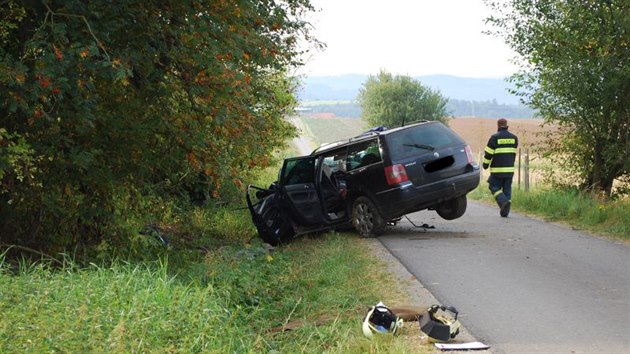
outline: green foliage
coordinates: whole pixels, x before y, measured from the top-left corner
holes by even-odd
[[[33,175],[36,171],[34,165],[33,151],[23,138],[17,134],[9,134],[4,128],[0,128],[0,181],[4,181],[6,176],[6,180],[14,180],[20,183],[28,183],[33,180]],[[6,192],[12,187],[4,182],[0,186],[0,193]]]
[[[23,266],[13,270],[0,258],[0,318],[7,319],[0,322],[0,353],[35,352],[188,353],[263,353],[275,351],[285,353],[320,353],[413,352],[418,350],[418,343],[405,347],[400,337],[388,340],[369,340],[363,336],[359,325],[366,309],[381,299],[389,304],[400,295],[397,285],[381,287],[387,280],[382,264],[366,252],[361,240],[349,235],[333,234],[312,239],[305,239],[269,254],[257,243],[245,248],[232,246],[205,253],[197,252],[197,256],[175,268],[173,258],[159,262],[150,262],[140,266],[118,262],[108,267],[93,265],[81,269],[68,262],[63,269],[54,270],[40,265]],[[303,326],[286,333],[269,333],[270,329],[295,320],[303,321]],[[416,339],[417,328],[408,328]]]
[[[211,198],[224,199],[241,190],[243,181],[259,168],[268,167],[273,151],[295,133],[293,127],[282,118],[295,106],[295,81],[286,74],[299,63],[298,39],[308,36],[308,24],[302,20],[304,13],[312,9],[308,0],[238,1],[170,1],[155,3],[131,1],[118,2],[73,0],[60,2],[8,0],[0,3],[0,231],[3,241],[57,252],[84,244],[123,244],[129,234],[117,226],[119,201],[137,193],[183,204],[191,200],[206,202]],[[140,213],[139,209],[127,208],[125,212]]]
[[[425,87],[418,81],[408,76],[398,75],[394,76],[382,70],[378,75],[369,77],[359,92],[358,101],[362,109],[361,117],[370,127],[382,125],[389,127],[396,127],[419,120],[436,120],[447,123],[445,108],[447,101],[438,91]]]
[[[554,159],[558,170],[567,171],[580,177],[582,188],[610,195],[616,178],[626,178],[630,173],[630,77],[630,4],[627,0],[598,1],[568,0],[513,0],[506,3],[496,3],[489,1],[497,14],[488,20],[495,25],[500,33],[521,58],[522,71],[511,79],[517,83],[518,92],[529,105],[538,111],[547,122],[559,125],[566,134],[560,138],[555,137],[547,151],[547,157]]]

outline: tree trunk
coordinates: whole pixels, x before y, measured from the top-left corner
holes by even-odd
[[[592,190],[593,194],[606,199],[610,198],[612,191],[612,187],[614,180],[614,173],[608,170],[605,170],[604,157],[602,156],[601,149],[596,145],[594,155],[594,161],[591,173],[590,174],[591,178],[590,189]]]

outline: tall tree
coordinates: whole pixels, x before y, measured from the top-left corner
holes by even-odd
[[[437,120],[447,123],[445,107],[448,100],[437,91],[423,86],[421,82],[408,76],[400,75],[394,76],[390,73],[381,70],[377,76],[370,75],[359,92],[358,101],[362,109],[361,118],[368,126],[375,126],[384,125],[390,127],[395,127],[421,120]]]
[[[496,14],[487,20],[496,27],[497,31],[520,57],[521,71],[512,77],[525,103],[538,110],[545,121],[559,125],[566,134],[545,154],[565,170],[579,176],[582,188],[589,190],[599,191],[610,197],[614,181],[620,179],[628,181],[630,172],[630,15],[630,2],[625,0],[511,0],[506,2],[487,1]]]
[[[308,0],[295,0],[109,1],[99,0],[87,2],[79,0],[52,1],[0,0],[0,233],[5,242],[11,241],[34,247],[49,244],[72,246],[81,241],[99,242],[107,235],[118,235],[109,228],[116,222],[116,196],[150,191],[161,196],[177,196],[194,192],[203,197],[220,197],[223,185],[240,183],[253,167],[266,165],[271,151],[294,132],[282,117],[295,105],[293,80],[286,74],[299,64],[300,52],[297,45],[300,38],[308,37],[308,24],[301,19],[311,8]]]

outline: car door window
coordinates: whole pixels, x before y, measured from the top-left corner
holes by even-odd
[[[347,156],[346,149],[326,154],[323,157],[322,163],[328,167],[331,174],[335,175],[337,174],[346,172],[346,168]]]
[[[322,155],[321,161],[322,165],[320,176],[320,184],[325,187],[326,183],[331,184],[336,189],[340,188],[340,180],[345,179],[347,156],[347,152],[345,148],[339,150],[328,152]]]
[[[282,171],[281,182],[283,186],[298,184],[314,183],[315,165],[315,158],[306,158],[304,159],[291,159],[285,161],[285,166]]]
[[[347,170],[349,171],[366,166],[382,161],[381,157],[379,145],[377,139],[371,139],[366,141],[358,143],[350,147],[348,151]]]

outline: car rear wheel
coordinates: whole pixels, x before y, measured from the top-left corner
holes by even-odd
[[[456,219],[460,217],[465,213],[467,206],[467,199],[465,195],[442,203],[435,209],[439,216],[446,220],[452,220]]]
[[[372,201],[368,197],[360,196],[354,202],[352,208],[352,224],[359,234],[364,237],[376,237],[383,233],[385,226],[385,222]]]

